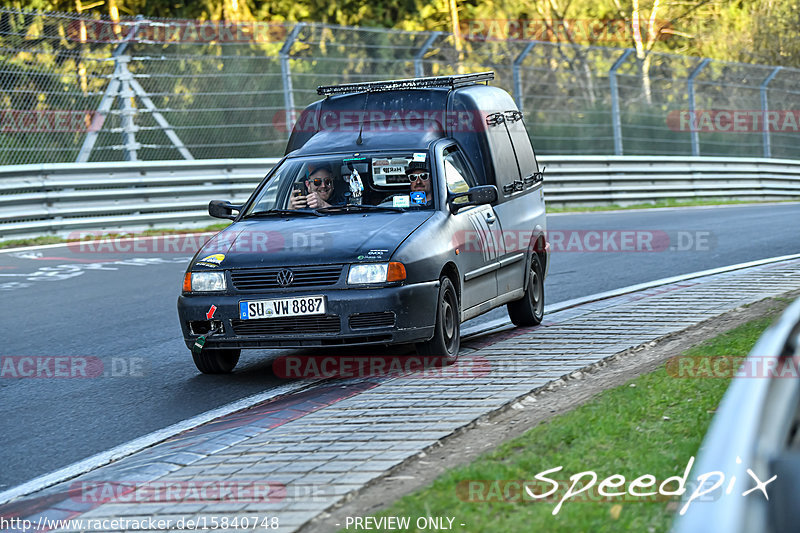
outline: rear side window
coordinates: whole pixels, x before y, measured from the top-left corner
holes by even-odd
[[[512,141],[520,171],[523,184],[523,190],[529,189],[536,185],[540,180],[538,176],[539,169],[531,143],[522,119],[522,114],[517,111],[510,111],[505,113],[505,123]],[[518,192],[519,186],[517,184],[515,192]]]
[[[490,144],[497,186],[502,198],[511,196],[517,187],[516,183],[520,181],[520,173],[510,134],[506,124],[505,112],[500,111],[488,114],[486,118],[487,128],[487,138]]]

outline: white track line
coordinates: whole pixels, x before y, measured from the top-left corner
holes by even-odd
[[[545,315],[591,302],[614,297],[630,293],[701,277],[788,260],[800,259],[800,254],[793,254],[742,263],[681,275],[661,279],[633,285],[596,294],[564,301],[545,306]],[[462,337],[475,336],[507,326],[511,325],[510,319],[498,319],[484,323],[462,330]]]
[[[582,211],[578,210],[565,212],[548,213],[547,217],[563,216],[581,214],[581,215],[590,214],[607,214],[630,213],[638,213],[646,211],[655,213],[662,212],[689,210],[714,209],[761,206],[798,205],[800,202],[794,201],[788,201],[786,202],[763,202],[732,204],[716,204],[689,206],[655,207],[649,207],[625,209],[603,210],[598,210],[592,211],[588,210]],[[580,210],[580,207],[575,208]]]

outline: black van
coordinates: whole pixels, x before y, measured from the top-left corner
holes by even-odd
[[[494,73],[484,73],[353,84],[317,88],[324,98],[305,109],[296,122],[283,159],[269,173],[243,206],[212,200],[208,213],[235,221],[209,241],[193,259],[186,273],[178,305],[181,328],[199,370],[206,373],[231,372],[244,348],[293,347],[415,343],[419,354],[444,357],[449,364],[457,360],[461,322],[506,304],[512,321],[520,327],[540,324],[544,311],[543,284],[550,261],[541,173],[520,112],[507,92],[488,85]]]

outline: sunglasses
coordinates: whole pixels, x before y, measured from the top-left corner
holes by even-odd
[[[430,173],[426,172],[421,173],[409,174],[408,177],[409,181],[412,182],[419,180],[426,181],[430,178]]]
[[[328,186],[331,186],[333,182],[332,178],[311,178],[313,179],[309,179],[309,182],[313,184],[314,186],[318,187],[322,185],[323,183]]]

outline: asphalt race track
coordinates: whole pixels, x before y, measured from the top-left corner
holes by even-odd
[[[208,410],[286,382],[271,375],[270,359],[277,351],[244,352],[236,372],[228,376],[199,375],[180,336],[176,308],[182,275],[191,254],[140,253],[116,254],[83,253],[64,247],[0,254],[0,292],[3,296],[2,323],[4,330],[0,356],[81,356],[102,362],[102,375],[93,378],[16,379],[5,374],[0,379],[0,403],[4,408],[0,431],[3,436],[4,467],[0,472],[0,491]],[[562,246],[555,247],[546,287],[546,303],[550,304],[633,284],[753,260],[800,252],[800,204],[787,204],[560,215],[548,218],[551,240],[558,234]],[[475,320],[484,321],[505,315],[502,309]],[[620,232],[637,232],[628,241]],[[635,250],[637,239],[643,251]]]

